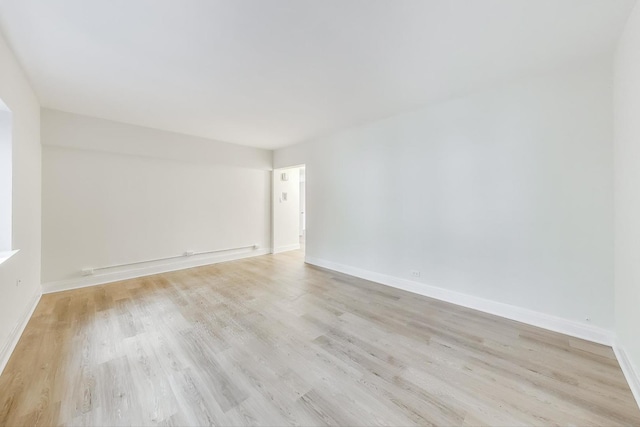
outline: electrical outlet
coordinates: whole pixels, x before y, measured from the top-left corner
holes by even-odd
[[[20,286],[22,282],[21,279],[17,279],[16,282],[16,287],[19,287]]]
[[[189,251],[185,251],[183,255],[187,257],[192,256],[194,255],[194,251],[192,250],[187,250]]]
[[[93,268],[83,268],[81,271],[82,275],[85,276],[89,276],[94,274],[94,272]]]
[[[416,278],[421,276],[421,275],[420,271],[415,270],[411,271],[411,273],[412,278],[413,277],[417,277]]]

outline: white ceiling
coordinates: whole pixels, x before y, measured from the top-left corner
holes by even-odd
[[[349,126],[400,112],[523,72],[550,67],[611,51],[635,0],[164,0],[0,0],[0,27],[24,67],[43,106],[72,112],[241,144],[267,148],[281,147]]]

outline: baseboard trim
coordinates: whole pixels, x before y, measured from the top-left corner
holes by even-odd
[[[601,328],[520,307],[494,301],[413,281],[316,258],[307,256],[304,261],[309,264],[339,272],[432,298],[462,306],[523,323],[601,344],[613,346],[613,335],[611,331]]]
[[[287,245],[283,246],[275,247],[272,252],[273,253],[275,254],[293,250],[299,250],[301,246],[298,242],[297,244]]]
[[[125,280],[157,274],[224,262],[264,255],[271,253],[270,249],[250,249],[232,253],[190,257],[184,260],[159,262],[153,265],[114,271],[95,275],[45,283],[42,286],[44,294],[52,293],[99,285],[117,281]]]
[[[624,348],[616,338],[613,347],[614,352],[624,375],[629,385],[638,406],[640,409],[640,370],[636,369],[630,359],[628,358]]]
[[[29,321],[39,302],[42,295],[42,290],[40,286],[32,297],[22,314],[14,328],[11,332],[6,342],[0,351],[0,375],[3,372]]]

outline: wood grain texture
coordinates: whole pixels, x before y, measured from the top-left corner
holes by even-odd
[[[224,263],[43,296],[0,380],[0,425],[164,425],[607,425],[640,425],[640,412],[610,348],[303,264],[299,251]]]

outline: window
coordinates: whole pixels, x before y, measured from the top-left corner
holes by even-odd
[[[11,222],[12,218],[12,113],[0,99],[0,259],[3,259],[7,252],[11,251],[12,247],[12,226]]]

